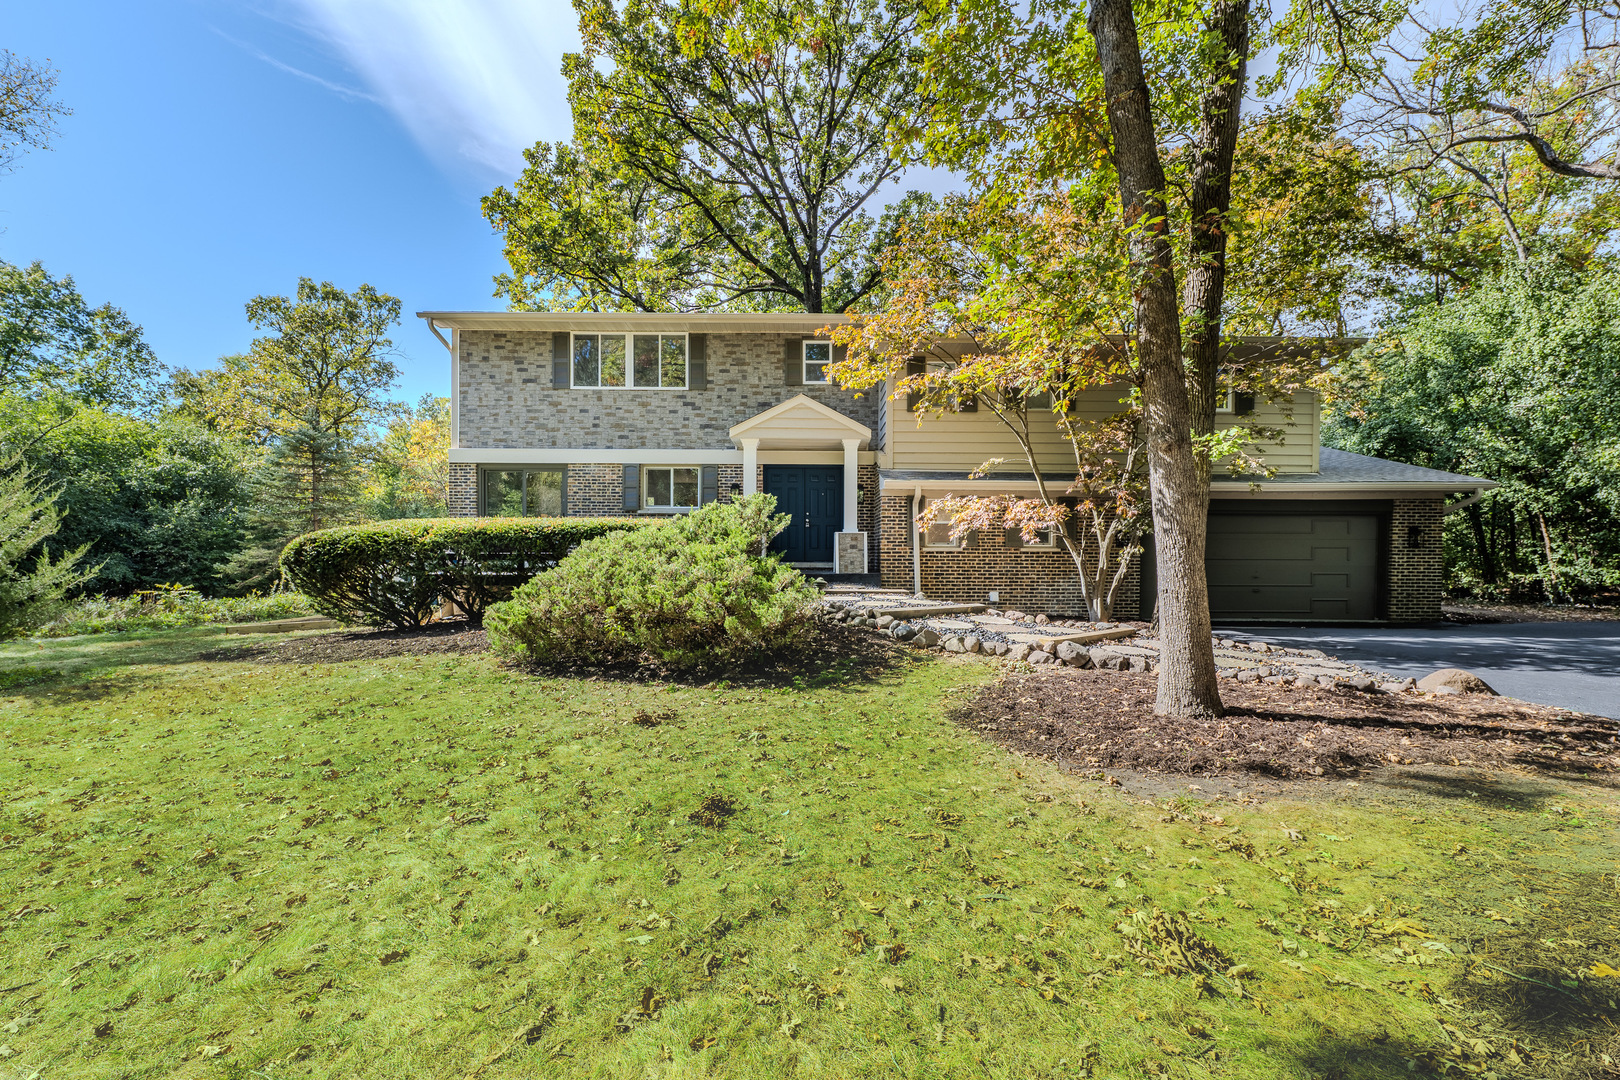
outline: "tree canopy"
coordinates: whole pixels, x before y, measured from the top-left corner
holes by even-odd
[[[498,288],[517,308],[600,310],[798,310],[840,312],[865,302],[880,284],[879,256],[899,225],[928,200],[914,192],[883,199],[909,162],[889,133],[889,119],[916,104],[918,73],[913,8],[880,0],[748,0],[712,5],[653,0],[574,0],[585,48],[563,62],[575,124],[572,143],[538,144],[526,153],[527,167],[517,183],[483,199],[484,214],[503,235],[510,272],[497,279]]]

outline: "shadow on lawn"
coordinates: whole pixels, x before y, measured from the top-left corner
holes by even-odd
[[[653,680],[684,685],[706,685],[722,681],[811,689],[878,678],[915,660],[916,654],[890,640],[863,630],[816,622],[806,639],[781,655],[763,662],[734,668],[716,668],[693,673],[672,672],[650,665],[589,666],[577,664],[532,664],[500,660],[509,667],[538,675],[642,683]],[[197,656],[201,661],[288,664],[338,663],[406,656],[485,655],[489,647],[485,632],[454,621],[412,630],[339,631],[304,636],[294,640],[222,648]]]
[[[1533,812],[1542,810],[1552,801],[1568,797],[1552,784],[1528,780],[1478,775],[1448,775],[1407,769],[1391,775],[1367,777],[1364,783],[1408,794],[1415,794],[1450,800],[1465,800],[1477,805],[1494,809]]]

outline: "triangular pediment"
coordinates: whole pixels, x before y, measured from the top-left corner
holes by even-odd
[[[844,440],[859,440],[862,449],[869,445],[872,433],[870,428],[803,394],[799,394],[730,428],[729,435],[734,440],[755,439],[763,449],[830,449],[840,447]]]

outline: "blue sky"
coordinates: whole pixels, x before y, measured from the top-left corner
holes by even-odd
[[[479,197],[518,175],[523,147],[571,132],[559,59],[579,41],[568,0],[263,0],[151,0],[112,2],[0,0],[0,47],[60,69],[59,95],[72,109],[52,150],[26,154],[16,172],[0,177],[0,258],[19,264],[41,259],[54,274],[71,274],[92,305],[110,301],[130,313],[165,364],[195,368],[245,348],[254,335],[243,314],[244,302],[260,293],[289,294],[302,274],[351,288],[365,281],[401,299],[406,316],[396,334],[402,399],[449,391],[447,354],[412,312],[423,309],[499,309],[490,278],[504,267],[499,242],[477,210]]]

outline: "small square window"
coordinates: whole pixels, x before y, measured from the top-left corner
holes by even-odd
[[[803,343],[803,363],[804,367],[803,380],[805,384],[830,384],[827,369],[832,359],[832,346],[830,342],[822,341],[808,341]]]
[[[951,533],[954,519],[937,519],[923,528],[923,547],[928,549],[957,550],[964,548],[966,536],[960,539],[953,539]]]

